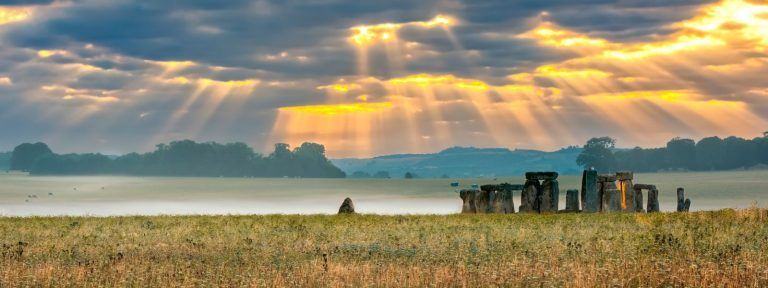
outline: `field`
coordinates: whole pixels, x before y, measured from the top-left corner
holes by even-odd
[[[273,214],[277,213],[300,214],[322,214],[335,213],[344,197],[352,197],[359,212],[381,214],[451,214],[460,212],[461,202],[455,189],[448,185],[452,182],[459,182],[463,188],[475,183],[479,184],[509,182],[524,183],[523,177],[506,177],[479,179],[388,179],[384,180],[364,179],[263,179],[241,178],[180,178],[103,176],[71,177],[33,177],[20,174],[2,174],[0,176],[0,215],[15,216],[79,215],[104,216],[178,214]],[[662,211],[673,211],[675,206],[675,188],[685,186],[687,195],[692,201],[692,210],[714,210],[728,208],[766,207],[768,203],[768,170],[695,173],[669,173],[635,174],[635,183],[656,184],[659,188]],[[560,176],[561,195],[560,208],[564,209],[565,189],[580,188],[580,177]],[[515,203],[519,205],[519,193],[515,193]]]
[[[468,287],[508,286],[529,287],[605,287],[620,286],[643,287],[768,287],[768,210],[753,208],[744,210],[723,210],[714,212],[636,214],[478,215],[434,215],[388,216],[366,215],[161,216],[145,217],[64,217],[0,218],[0,287],[30,286],[39,287],[55,286],[102,287],[124,286],[141,287],[228,287],[241,286],[264,287],[391,287],[395,286]]]

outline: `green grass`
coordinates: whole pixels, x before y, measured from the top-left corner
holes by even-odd
[[[437,287],[454,286],[485,287],[492,286],[567,286],[576,287],[641,286],[646,287],[671,286],[768,287],[768,211],[755,208],[741,211],[727,210],[712,212],[641,214],[469,215],[422,216],[328,215],[205,216],[0,218],[0,287],[29,286],[131,286],[138,287],[201,286],[254,286],[258,287],[303,286],[342,287],[433,286]]]

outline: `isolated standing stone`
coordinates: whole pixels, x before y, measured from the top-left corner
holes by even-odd
[[[351,199],[349,198],[345,198],[339,209],[338,214],[351,214],[355,213],[354,205]]]
[[[579,190],[574,189],[570,189],[566,191],[566,206],[565,210],[571,212],[579,211],[580,210],[579,199]]]
[[[685,195],[684,188],[680,187],[681,188],[677,188],[677,212],[688,212],[690,207],[690,199],[685,199]]]

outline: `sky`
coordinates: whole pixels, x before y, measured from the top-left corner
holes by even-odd
[[[673,137],[739,136],[752,139],[768,129],[768,0],[615,0],[484,0],[361,1],[357,0],[206,1],[62,0],[4,0],[0,2],[0,152],[24,142],[45,141],[57,152],[98,152],[114,154],[151,151],[156,144],[185,139],[224,142],[242,141],[267,154],[278,141],[296,146],[306,141],[324,144],[330,157],[361,157],[397,153],[428,153],[454,146],[499,147],[551,150],[570,145],[580,145],[593,136],[615,137],[620,147],[660,147]]]

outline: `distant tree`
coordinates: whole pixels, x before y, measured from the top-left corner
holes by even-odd
[[[372,176],[375,178],[383,179],[387,179],[391,178],[390,173],[386,171],[378,171]]]
[[[695,169],[696,161],[696,145],[693,139],[682,139],[678,137],[669,141],[666,145],[666,149],[668,154],[667,158],[669,162],[669,167],[674,168],[680,168],[692,170]]]
[[[405,179],[412,179],[417,178],[417,175],[414,173],[410,172],[406,172],[404,176]]]
[[[45,143],[40,142],[32,144],[30,143],[25,143],[15,147],[11,157],[10,169],[13,170],[26,171],[30,171],[37,160],[44,156],[53,154],[52,150]]]
[[[723,165],[723,157],[724,147],[723,140],[718,137],[708,137],[700,140],[696,144],[695,148],[696,166],[697,170],[706,170],[704,171],[722,169]]]
[[[598,138],[593,138],[587,141],[587,142],[584,146],[582,151],[577,158],[577,164],[584,167],[586,170],[592,167],[599,171],[606,172],[613,171],[616,164],[616,160],[611,149],[615,148],[615,140],[609,137],[602,137]]]

